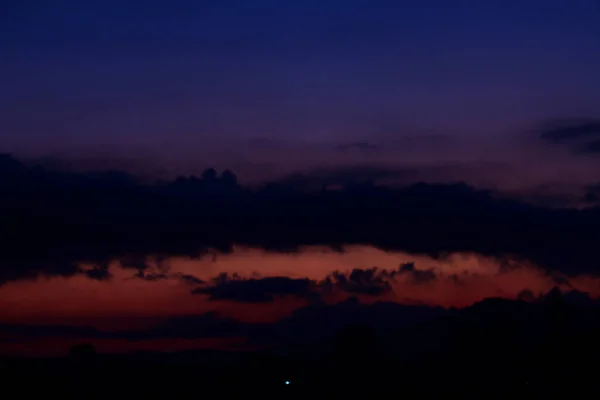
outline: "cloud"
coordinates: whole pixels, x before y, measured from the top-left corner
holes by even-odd
[[[340,249],[345,245],[369,245],[385,250],[427,255],[436,258],[455,252],[470,252],[498,258],[512,256],[530,261],[550,270],[558,270],[568,274],[597,272],[597,242],[600,238],[600,214],[596,208],[581,210],[551,209],[497,197],[488,191],[479,190],[465,184],[433,184],[417,183],[402,187],[351,184],[334,190],[297,190],[305,184],[283,180],[257,190],[242,188],[232,177],[221,176],[211,180],[194,177],[182,177],[174,181],[149,185],[121,179],[119,174],[76,174],[51,172],[40,168],[29,168],[10,157],[4,155],[0,161],[0,184],[4,194],[0,200],[1,233],[4,240],[0,260],[0,282],[45,276],[86,274],[95,279],[108,279],[107,264],[112,260],[122,260],[123,267],[138,270],[146,268],[150,254],[160,262],[170,256],[197,257],[206,254],[230,253],[235,245],[264,249],[268,251],[295,251],[304,246],[319,245]],[[305,183],[320,182],[315,178],[306,178]],[[82,263],[91,267],[83,271]]]
[[[205,284],[205,281],[193,275],[181,273],[182,272],[171,272],[171,267],[165,264],[163,260],[154,260],[154,265],[150,264],[147,259],[141,264],[136,264],[138,271],[130,278],[134,279],[138,279],[150,282],[166,280],[177,280],[189,285],[198,285]],[[120,262],[121,267],[129,268],[127,267],[131,264]],[[105,270],[106,274],[110,276],[110,266],[107,266]]]
[[[559,143],[568,142],[576,139],[600,136],[600,120],[590,119],[572,119],[570,120],[561,120],[552,122],[542,129],[540,136],[543,139],[552,142]]]
[[[586,143],[579,148],[579,152],[589,154],[595,154],[600,153],[600,140],[594,140]]]
[[[369,269],[361,269],[355,268],[349,273],[345,274],[337,271],[330,274],[318,285],[325,290],[338,289],[350,294],[359,294],[376,296],[393,290],[390,283],[393,279],[397,271],[388,271],[384,269],[379,269],[374,267]]]
[[[169,276],[166,274],[161,274],[163,273],[157,274],[149,274],[141,270],[136,274],[135,273],[134,277],[149,281],[153,281],[165,279],[169,279]]]
[[[180,279],[184,282],[191,284],[195,284],[197,285],[206,283],[204,281],[192,275],[186,274],[181,274],[180,277]]]
[[[335,271],[329,274],[322,280],[303,278],[293,278],[282,276],[259,277],[243,278],[236,273],[232,274],[222,273],[207,283],[203,283],[192,290],[192,294],[208,295],[209,300],[223,300],[248,303],[255,303],[274,302],[278,297],[291,296],[317,301],[324,295],[339,292],[351,295],[377,296],[392,292],[396,276],[409,275],[413,283],[425,283],[435,280],[436,276],[433,270],[420,270],[415,268],[414,263],[407,263],[394,270],[380,269],[376,267],[366,269],[356,268],[349,272]]]
[[[223,273],[214,279],[211,285],[196,288],[191,292],[194,294],[204,294],[208,295],[210,300],[228,300],[244,302],[270,302],[275,300],[277,296],[287,295],[302,296],[308,296],[312,291],[313,282],[308,279],[294,279],[286,277],[272,277],[243,279],[236,275],[230,277],[227,273]]]
[[[543,141],[557,145],[568,145],[575,154],[595,154],[600,152],[600,120],[596,119],[569,119],[563,120],[553,121],[547,124],[540,129],[539,136]]]
[[[413,281],[417,283],[427,283],[433,281],[437,279],[437,277],[433,269],[421,270],[415,269],[414,263],[408,263],[401,266],[399,270],[399,274],[406,274],[410,275]]]

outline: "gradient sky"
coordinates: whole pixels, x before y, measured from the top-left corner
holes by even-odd
[[[77,169],[120,169],[154,178],[199,173],[207,167],[232,168],[245,184],[301,173],[313,180],[352,175],[405,181],[460,181],[559,204],[578,205],[586,187],[600,183],[600,150],[582,150],[574,140],[599,138],[587,146],[600,145],[600,5],[596,0],[449,1],[445,0],[310,0],[196,1],[68,0],[52,2],[9,0],[0,4],[0,153],[11,152],[18,158],[60,162]],[[268,277],[309,279],[314,291],[323,292],[321,300],[332,304],[350,297],[345,291],[325,293],[324,280],[337,270],[346,275],[354,268],[396,270],[400,264],[414,261],[418,270],[391,281],[393,291],[360,300],[463,307],[490,296],[515,298],[526,289],[537,295],[556,285],[556,279],[540,266],[521,260],[508,272],[500,262],[477,253],[451,253],[444,260],[364,246],[348,246],[345,253],[309,248],[294,254],[276,254],[257,249],[238,248],[233,254],[195,259],[172,256],[142,278],[113,262],[111,280],[94,280],[84,275],[24,277],[0,284],[0,326],[43,324],[91,327],[104,330],[147,328],[169,319],[218,312],[220,316],[252,323],[275,322],[312,303],[311,297],[285,296],[261,304],[209,297],[220,273],[239,274],[234,280]],[[123,340],[94,338],[102,351],[232,346],[245,338],[215,336],[187,340],[162,338],[131,343]],[[67,335],[16,341],[0,328],[0,354],[65,354]],[[600,284],[597,275],[571,276],[568,287],[600,296]],[[570,121],[566,137],[553,131],[559,121]]]
[[[69,0],[44,4],[11,1],[0,9],[3,61],[0,65],[0,147],[15,154],[86,159],[97,168],[111,160],[134,170],[194,173],[209,165],[235,168],[242,179],[272,178],[275,169],[289,172],[321,165],[374,164],[383,158],[352,150],[340,156],[330,147],[356,141],[373,143],[385,149],[384,160],[422,164],[458,163],[479,164],[482,159],[529,169],[539,184],[547,184],[554,172],[543,171],[540,165],[567,156],[560,154],[540,155],[525,145],[529,130],[548,119],[599,117],[600,105],[600,6],[596,0],[559,1],[424,1],[352,0],[223,2],[180,0],[167,2],[107,1],[81,2]],[[488,167],[483,178],[488,185],[500,180]],[[588,166],[564,161],[579,174]]]

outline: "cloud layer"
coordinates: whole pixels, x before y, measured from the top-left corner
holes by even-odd
[[[122,259],[127,267],[139,268],[141,258],[151,254],[159,257],[178,256],[198,256],[210,251],[229,252],[235,244],[273,251],[294,251],[303,246],[318,245],[339,248],[344,245],[362,244],[384,249],[438,257],[455,252],[472,252],[498,258],[522,258],[547,269],[571,274],[597,272],[596,242],[600,239],[600,208],[575,209],[550,209],[507,199],[463,184],[415,184],[399,188],[378,186],[360,180],[347,182],[341,187],[311,189],[288,182],[272,183],[258,190],[247,190],[238,185],[234,174],[226,172],[219,176],[215,170],[208,170],[200,177],[181,178],[163,184],[143,185],[124,172],[80,175],[50,172],[40,168],[28,168],[10,157],[3,157],[0,176],[5,194],[1,199],[2,229],[5,245],[0,257],[0,282],[34,277],[39,274],[68,276],[82,272],[95,279],[107,279],[106,270],[109,260]],[[86,262],[94,266],[83,272],[78,264]]]
[[[464,308],[491,297],[534,301],[555,286],[598,297],[599,278],[585,275],[569,277],[549,272],[518,260],[500,260],[475,254],[455,253],[439,259],[358,246],[333,250],[326,247],[301,248],[295,253],[269,252],[261,249],[235,248],[230,254],[207,255],[199,258],[181,257],[158,258],[148,255],[135,267],[131,264],[126,268],[118,259],[108,263],[104,280],[92,279],[85,272],[97,268],[92,264],[78,264],[83,273],[74,276],[12,281],[0,287],[0,353],[61,356],[70,345],[85,340],[93,341],[102,352],[125,352],[135,350],[186,350],[198,348],[227,349],[272,347],[315,343],[313,351],[318,351],[335,332],[348,324],[365,323],[402,330],[424,319],[442,317],[455,307]],[[423,349],[431,339],[431,332],[417,339]]]

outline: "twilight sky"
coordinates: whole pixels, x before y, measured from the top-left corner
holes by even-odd
[[[92,339],[101,351],[265,345],[260,323],[290,331],[306,326],[304,318],[324,320],[319,307],[351,307],[378,302],[429,307],[466,307],[491,296],[536,299],[555,285],[600,296],[597,249],[600,232],[600,2],[593,0],[466,1],[314,0],[196,1],[190,0],[6,1],[0,5],[0,153],[11,153],[15,158],[0,155],[0,183],[6,195],[0,198],[1,237],[9,238],[0,254],[0,353],[39,355],[64,354],[69,344]],[[208,167],[233,170],[243,185],[276,180],[275,190],[245,191],[231,176],[172,181],[178,175],[199,175]],[[82,171],[115,169],[170,183],[119,181],[119,176],[65,175],[55,170]],[[327,194],[320,188],[368,180],[386,184],[426,182],[403,189],[345,187]],[[515,202],[499,200],[497,192],[514,195]],[[546,208],[593,206],[581,211]],[[30,169],[32,161],[48,169]],[[460,181],[469,185],[433,185]],[[318,189],[308,195],[295,189]]]
[[[67,0],[50,4],[11,1],[0,10],[3,61],[0,65],[0,148],[21,156],[55,156],[89,169],[113,166],[156,175],[199,173],[205,166],[232,167],[243,180],[256,181],[310,168],[382,164],[444,169],[425,174],[424,180],[470,180],[475,184],[521,191],[548,185],[581,185],[598,179],[595,159],[574,157],[562,147],[548,149],[536,139],[540,125],[558,119],[592,119],[600,117],[600,7],[594,0],[479,2],[352,0],[223,2],[219,1],[109,1],[85,2]],[[337,147],[355,143],[370,143],[374,152],[358,146]],[[514,181],[515,169],[521,172],[519,182]]]

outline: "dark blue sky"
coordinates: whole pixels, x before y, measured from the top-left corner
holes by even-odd
[[[192,172],[208,163],[238,166],[263,163],[263,170],[288,162],[288,170],[316,165],[374,161],[363,154],[342,156],[329,154],[329,145],[357,141],[373,142],[389,151],[377,160],[412,156],[411,162],[450,162],[495,147],[497,151],[479,158],[505,161],[520,143],[514,140],[536,124],[554,118],[599,118],[600,112],[600,2],[594,0],[462,1],[429,0],[415,1],[354,0],[222,1],[52,1],[9,1],[0,6],[0,88],[0,148],[24,155],[56,154],[85,157],[99,152],[108,157],[138,157],[178,172]],[[441,134],[452,142],[434,140]]]

